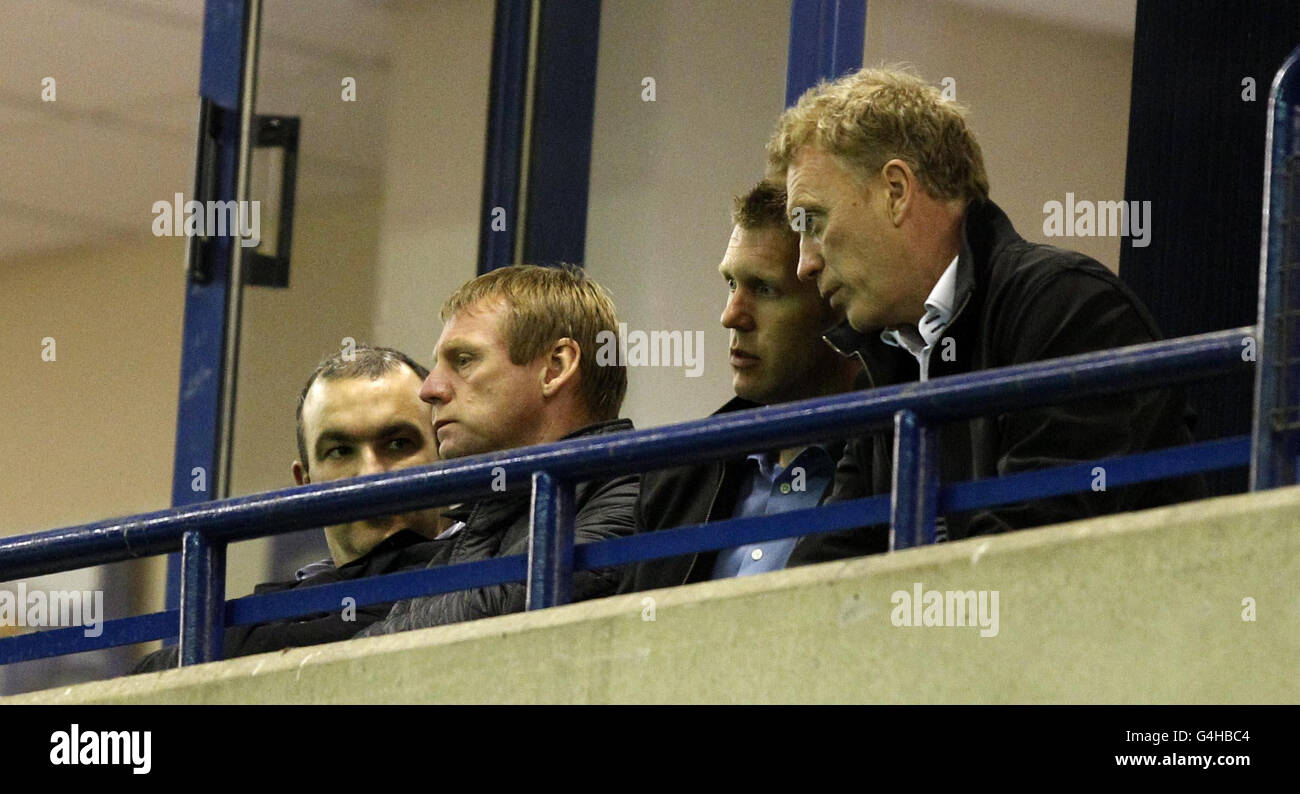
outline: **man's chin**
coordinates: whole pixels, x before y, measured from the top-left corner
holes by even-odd
[[[770,389],[765,388],[751,379],[736,377],[733,381],[733,390],[737,397],[750,402],[762,405],[774,403]]]
[[[860,333],[869,333],[883,331],[889,325],[882,321],[878,316],[865,309],[861,309],[855,312],[852,306],[845,312],[845,318],[853,329]]]

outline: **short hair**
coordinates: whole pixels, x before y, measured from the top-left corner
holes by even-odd
[[[360,343],[335,353],[321,361],[308,379],[298,397],[296,413],[296,433],[299,458],[305,470],[309,467],[303,424],[303,408],[309,390],[317,380],[338,380],[356,378],[375,380],[403,366],[409,367],[422,381],[429,375],[429,370],[405,354],[392,348],[376,347]]]
[[[785,174],[800,148],[812,144],[867,174],[876,173],[889,159],[898,158],[908,163],[927,192],[938,199],[987,199],[989,190],[981,149],[967,123],[967,109],[943,96],[939,89],[902,67],[866,68],[831,82],[823,81],[804,93],[796,104],[783,113],[767,146],[770,173]]]
[[[497,299],[504,301],[508,309],[502,332],[512,364],[523,365],[545,353],[557,340],[567,337],[577,342],[581,352],[579,368],[581,395],[591,417],[598,422],[618,418],[627,387],[626,366],[620,363],[602,364],[597,361],[597,351],[602,333],[618,336],[618,324],[613,302],[606,290],[588,277],[580,267],[568,263],[555,267],[516,265],[492,270],[463,285],[446,300],[441,309],[441,318],[445,322],[458,313],[485,301]]]
[[[748,192],[734,198],[732,220],[734,225],[746,230],[773,228],[783,229],[793,237],[798,235],[791,227],[786,208],[787,197],[784,185],[774,180],[766,179],[761,181]]]

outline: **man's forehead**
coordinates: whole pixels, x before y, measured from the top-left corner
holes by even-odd
[[[816,146],[809,144],[800,148],[792,159],[787,171],[787,207],[802,206],[813,198],[812,193],[827,179],[839,174],[848,175],[848,171],[838,157]]]
[[[441,349],[453,345],[492,343],[500,338],[499,326],[505,312],[506,304],[503,298],[485,298],[463,307],[446,319],[434,349],[435,359]]]
[[[793,269],[797,263],[797,238],[783,228],[765,227],[746,229],[737,226],[734,230],[726,252],[719,266],[719,272],[738,275],[751,271],[761,271],[765,273],[780,272],[789,269],[793,275]]]
[[[417,373],[404,365],[373,379],[366,377],[320,378],[311,385],[303,406],[304,429],[309,437],[340,424],[366,423],[387,417],[391,419],[408,418],[430,408],[418,398],[421,380]]]

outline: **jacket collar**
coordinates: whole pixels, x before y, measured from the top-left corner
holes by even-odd
[[[502,509],[514,509],[520,504],[527,503],[531,498],[531,494],[526,489],[496,496],[484,497],[475,501],[454,506],[444,510],[444,515],[454,521],[465,521],[478,507],[489,508],[500,505]],[[621,418],[596,423],[580,428],[565,435],[558,442],[575,438],[620,432],[635,429],[630,419]]]
[[[948,329],[954,329],[979,289],[986,286],[991,274],[992,264],[1005,247],[1022,240],[1003,211],[991,199],[974,200],[967,208],[963,221],[962,244],[957,263],[953,313],[947,325]],[[862,363],[873,387],[901,381],[898,377],[891,377],[907,369],[906,364],[895,362],[897,349],[879,343],[879,332],[867,333],[857,331],[845,320],[824,332],[823,339],[835,350],[846,357],[857,356]],[[915,380],[919,374],[902,380]]]

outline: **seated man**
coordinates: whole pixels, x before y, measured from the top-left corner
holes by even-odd
[[[730,333],[730,359],[735,397],[716,413],[823,396],[850,390],[861,369],[856,361],[839,356],[820,336],[839,318],[819,297],[814,285],[798,281],[795,270],[798,257],[798,237],[787,222],[785,189],[778,183],[764,181],[734,202],[732,237],[718,269],[729,291],[720,322]],[[815,507],[829,491],[843,442],[760,452],[729,461],[717,461],[646,473],[637,505],[638,532]],[[746,545],[716,552],[647,561],[625,569],[620,591],[629,592],[783,569],[792,555],[826,555],[827,550],[816,550],[823,537],[815,535]]]
[[[628,384],[625,365],[600,365],[595,354],[602,331],[617,335],[618,325],[613,305],[605,291],[575,267],[511,266],[492,271],[465,284],[450,297],[440,310],[444,325],[435,350],[435,363],[419,395],[433,406],[433,421],[440,457],[447,459],[632,429],[631,421],[617,419]],[[532,493],[525,487],[447,510],[456,523],[445,533],[451,548],[431,566],[528,553]],[[510,583],[399,601],[387,618],[357,636],[370,636],[522,611],[527,597],[524,583]],[[638,481],[634,474],[578,483],[573,502],[575,537],[579,544],[631,534]],[[614,594],[618,570],[574,571],[574,601]]]
[[[862,361],[875,387],[989,369],[1159,340],[1157,326],[1138,298],[1109,269],[1081,254],[1025,241],[991,200],[981,152],[962,109],[920,78],[900,70],[866,69],[811,89],[782,115],[768,146],[770,174],[787,178],[789,215],[801,232],[799,278],[816,283],[823,297],[846,314],[848,327],[837,334],[837,346]],[[1096,398],[1012,413],[997,413],[945,426],[940,431],[940,478],[952,483],[1190,443],[1190,411],[1181,390],[1159,390]],[[943,516],[951,540],[1203,497],[1205,484],[1198,477],[1094,491],[1090,475],[1075,494]],[[892,440],[887,434],[850,441],[837,474],[836,500],[889,492],[892,474]],[[888,536],[880,528],[840,536],[863,553],[885,550]]]
[[[438,460],[429,407],[419,400],[419,387],[428,370],[397,350],[358,345],[354,351],[333,355],[318,366],[299,395],[297,414],[298,458],[291,467],[297,484],[331,481],[432,463]],[[440,531],[440,508],[404,514],[385,516],[327,527],[324,532],[332,559],[312,564],[299,571],[293,581],[260,584],[254,590],[260,594],[333,583],[423,567],[433,558],[442,542],[431,540]],[[348,639],[361,629],[388,615],[392,602],[258,624],[227,627],[223,653],[226,658]],[[157,671],[177,666],[177,646],[169,646],[145,657],[133,672]]]

